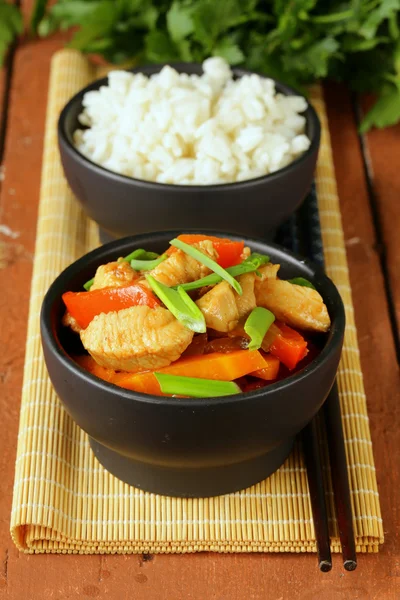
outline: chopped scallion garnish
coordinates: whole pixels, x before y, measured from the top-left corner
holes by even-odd
[[[297,277],[286,281],[290,282],[289,283],[301,286],[310,288],[315,290],[316,289],[312,283],[308,280],[302,277]]]
[[[84,289],[87,291],[89,291],[91,288],[94,282],[94,278],[92,278],[83,285]]]
[[[152,275],[147,275],[146,278],[150,286],[154,292],[176,318],[188,328],[195,332],[200,333],[206,332],[206,324],[204,316],[199,308],[185,291],[180,287],[176,290],[165,285],[158,281]]]
[[[244,327],[245,332],[250,336],[250,342],[247,349],[252,350],[258,350],[261,346],[265,335],[272,324],[275,321],[275,317],[273,313],[267,309],[260,307],[255,307],[252,311],[246,321]]]
[[[203,379],[190,377],[172,375],[168,374],[155,372],[154,374],[160,386],[162,393],[166,394],[201,398],[205,398],[225,396],[241,393],[239,386],[235,383],[230,381],[224,381]]]
[[[255,272],[263,265],[269,263],[269,257],[266,255],[262,255],[257,253],[253,253],[240,264],[226,269],[226,272],[233,277],[236,277],[246,273]],[[211,274],[193,282],[185,283],[180,286],[187,291],[193,290],[208,286],[215,285],[222,281],[222,277],[214,273]]]
[[[142,258],[146,253],[147,252],[143,249],[136,249],[128,255],[126,257],[118,259],[118,262],[130,262],[135,259]]]
[[[148,260],[134,259],[130,261],[131,267],[138,271],[148,271],[153,269],[163,262],[167,257],[166,253],[153,260]]]
[[[143,251],[143,252],[139,258],[143,260],[153,260],[157,259],[160,255],[157,253],[149,251]]]
[[[202,264],[206,266],[232,286],[239,295],[242,295],[242,289],[238,281],[237,281],[222,267],[208,256],[193,246],[186,243],[178,239],[174,239],[169,243],[173,246],[181,250]]]

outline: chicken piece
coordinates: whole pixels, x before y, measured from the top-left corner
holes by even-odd
[[[231,286],[225,281],[216,285],[196,302],[205,317],[207,327],[209,327],[220,332],[229,332],[236,326],[239,318],[239,313],[235,298],[235,294]]]
[[[313,331],[326,332],[330,326],[330,318],[326,307],[320,294],[315,290],[308,287],[300,286],[292,284],[287,281],[270,278],[266,278],[256,289],[256,297],[257,305],[268,309],[274,314],[276,318],[296,328]]]
[[[280,265],[278,264],[267,263],[259,268],[258,271],[261,275],[261,277],[257,275],[257,280],[259,281],[263,281],[268,278],[270,278],[275,279],[280,268]]]
[[[276,280],[277,274],[281,266],[278,264],[267,263],[259,268],[258,271],[259,275],[255,275],[255,290],[257,290],[265,279],[271,278]]]
[[[137,278],[137,272],[131,267],[129,263],[121,260],[112,262],[99,266],[96,272],[91,290],[101,289],[108,287],[120,287],[130,283]]]
[[[210,269],[180,250],[178,249],[170,253],[169,257],[152,270],[150,273],[156,280],[170,287],[180,284],[194,281],[203,277],[211,273]],[[211,241],[205,240],[192,245],[200,250],[211,259],[216,260],[218,255]]]
[[[242,275],[237,278],[242,288],[242,295],[238,295],[235,291],[235,298],[239,313],[239,318],[246,316],[257,306],[256,301],[255,290],[267,277],[276,278],[276,275],[280,267],[280,265],[267,264],[259,269],[260,277],[254,273],[247,273]]]
[[[238,277],[237,279],[242,288],[242,296],[234,292],[235,299],[239,315],[239,318],[246,316],[256,307],[256,300],[254,288],[255,288],[255,277],[256,277],[254,273],[247,273]]]
[[[166,366],[178,359],[191,342],[193,337],[193,332],[180,323],[167,309],[160,307],[152,309],[147,306],[134,306],[120,311],[97,315],[80,335],[83,345],[99,365],[116,370],[122,370],[134,373],[145,370],[152,370]]]
[[[66,327],[70,327],[74,332],[79,334],[82,330],[81,326],[77,323],[76,319],[70,314],[68,310],[67,310],[64,315],[62,319],[62,324]]]
[[[241,256],[241,260],[243,261],[248,258],[251,254],[251,249],[247,246],[246,245],[243,249]]]

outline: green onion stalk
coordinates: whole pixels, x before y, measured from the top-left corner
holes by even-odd
[[[228,282],[239,295],[242,295],[242,289],[238,281],[226,270],[208,256],[196,248],[178,239],[174,239],[169,243],[173,246],[181,250],[202,264],[210,269],[224,280]]]
[[[244,330],[250,338],[250,342],[248,346],[248,350],[257,350],[261,347],[264,337],[272,324],[275,320],[275,317],[273,313],[267,309],[262,307],[257,307],[252,310],[244,325]]]
[[[235,383],[230,381],[226,381],[212,380],[173,375],[155,372],[154,374],[160,386],[162,393],[171,395],[186,396],[198,398],[208,398],[226,396],[241,393],[239,386]]]
[[[183,288],[179,286],[177,290],[173,289],[158,281],[152,275],[147,275],[146,278],[152,290],[176,318],[178,320],[188,328],[197,333],[206,333],[206,324],[204,316],[199,308]]]
[[[257,253],[253,253],[240,264],[226,269],[226,272],[234,278],[246,273],[255,272],[263,265],[269,263],[269,257],[266,255],[262,255]],[[224,279],[216,273],[211,274],[193,282],[181,284],[181,286],[185,291],[189,291],[218,284]]]

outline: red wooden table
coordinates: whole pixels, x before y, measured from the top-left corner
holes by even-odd
[[[360,556],[358,570],[350,574],[343,570],[340,556],[334,556],[334,569],[328,574],[318,573],[315,555],[239,555],[208,554],[140,556],[73,556],[51,555],[27,556],[18,553],[9,537],[9,527],[30,284],[35,238],[50,57],[61,45],[61,39],[20,43],[6,68],[0,74],[0,162],[2,166],[0,182],[0,390],[0,598],[19,600],[93,598],[113,600],[143,599],[154,600],[236,600],[249,599],[288,600],[294,598],[305,600],[396,599],[400,597],[400,511],[398,499],[400,480],[400,386],[397,358],[399,354],[398,324],[400,319],[400,208],[400,126],[373,132],[361,139],[357,133],[357,115],[368,103],[368,98],[358,102],[341,86],[327,85],[325,89],[345,233],[361,355],[366,387],[386,540],[380,554]],[[32,4],[23,2],[24,11]]]

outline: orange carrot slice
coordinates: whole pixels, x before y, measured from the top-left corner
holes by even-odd
[[[264,380],[270,381],[276,379],[279,371],[280,361],[277,357],[269,354],[270,355],[262,355],[267,365],[261,369],[256,370],[250,373],[251,376],[257,377]]]
[[[157,370],[157,372],[183,376],[226,381],[231,381],[258,370],[268,367],[268,363],[259,351],[240,350],[232,353],[214,353],[206,355],[188,357],[177,361],[166,367]],[[135,374],[127,374],[119,379],[117,385],[135,391],[150,394],[160,395],[161,394],[158,382],[152,372],[144,372]]]

